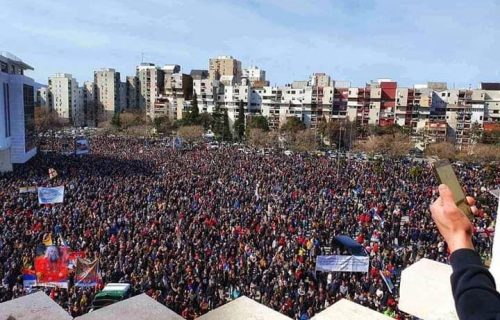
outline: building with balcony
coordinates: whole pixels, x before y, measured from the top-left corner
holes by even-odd
[[[148,116],[152,116],[154,113],[152,110],[153,105],[155,102],[156,97],[160,95],[164,90],[164,71],[157,66],[151,63],[142,63],[136,67],[136,76],[138,80],[139,88],[139,95],[138,99],[139,103],[139,108],[145,111]]]
[[[7,52],[0,52],[0,110],[1,114],[0,121],[0,172],[13,171],[13,164],[23,164],[33,157],[37,151],[35,141],[35,121],[34,117],[35,99],[34,80],[25,75],[25,70],[33,70],[33,67],[25,63],[19,58]]]
[[[267,81],[266,80],[266,72],[263,70],[256,66],[251,66],[242,70],[242,78],[246,78],[250,81],[250,85],[253,87],[260,87],[269,86],[269,82]]]

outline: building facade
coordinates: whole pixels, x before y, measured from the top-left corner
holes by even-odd
[[[84,124],[85,116],[80,98],[78,84],[75,78],[73,78],[71,74],[62,73],[58,73],[48,79],[49,102],[50,108],[56,112],[59,118],[75,126],[81,126]]]
[[[136,69],[136,76],[138,80],[139,88],[139,95],[138,99],[139,103],[139,108],[145,111],[148,116],[154,117],[153,106],[155,102],[156,97],[160,95],[163,91],[164,83],[164,72],[157,66],[151,63],[141,63]]]
[[[94,72],[94,88],[93,92],[95,113],[98,121],[106,120],[110,119],[115,112],[121,112],[120,99],[120,73],[112,68],[104,68]]]
[[[24,75],[26,70],[33,70],[33,68],[14,55],[6,52],[0,52],[0,111],[2,114],[0,118],[0,172],[13,171],[13,164],[21,164],[26,162],[34,156],[37,151],[35,141],[36,136],[34,115],[35,99],[34,80]]]
[[[241,82],[242,73],[241,62],[231,56],[219,56],[215,58],[209,59],[209,78],[212,80],[221,80],[221,77],[224,77],[225,81],[229,81],[232,77],[233,81],[233,84],[237,84]]]

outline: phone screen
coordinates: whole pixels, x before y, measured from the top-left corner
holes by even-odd
[[[437,177],[440,183],[447,185],[451,189],[456,204],[463,213],[469,217],[469,219],[472,219],[473,215],[466,201],[466,197],[455,173],[452,166],[448,160],[439,160],[434,163],[433,166]]]

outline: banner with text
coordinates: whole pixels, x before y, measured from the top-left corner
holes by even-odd
[[[369,266],[369,256],[356,256],[334,255],[330,255],[328,256],[317,256],[316,263],[316,271],[329,272],[368,272]]]

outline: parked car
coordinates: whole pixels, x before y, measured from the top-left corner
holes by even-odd
[[[96,294],[92,302],[89,312],[91,312],[112,304],[119,301],[125,300],[131,296],[131,285],[127,283],[108,283],[103,289],[102,291]]]

